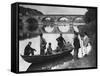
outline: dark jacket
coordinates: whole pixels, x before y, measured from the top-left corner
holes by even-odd
[[[29,46],[31,45],[27,45],[24,50],[24,55],[29,55],[31,52],[33,56],[34,55],[34,51],[37,51]]]
[[[75,48],[77,49],[80,48],[80,42],[77,36],[76,38],[75,36],[74,41],[74,45],[73,43],[74,47]]]
[[[56,39],[58,41],[58,45],[61,49],[64,45],[64,41],[65,42],[64,38],[60,36],[60,37]]]

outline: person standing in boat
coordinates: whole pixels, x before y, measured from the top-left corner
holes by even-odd
[[[40,55],[44,55],[45,53],[46,46],[47,42],[46,41],[43,37],[43,34],[40,34],[40,46],[41,52],[40,50]]]
[[[30,54],[34,55],[34,51],[37,51],[35,49],[31,48],[31,46],[32,42],[29,42],[26,46],[24,50],[24,55],[25,55],[29,56]]]
[[[80,42],[78,37],[78,33],[74,31],[74,37],[75,35],[73,44],[74,46],[74,59],[78,59],[78,54],[80,46]]]
[[[66,42],[62,36],[62,34],[60,34],[60,36],[56,39],[58,43],[58,47],[62,50],[63,49],[65,44],[66,44]]]

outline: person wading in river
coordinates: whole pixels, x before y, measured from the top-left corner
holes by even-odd
[[[84,50],[85,54],[86,57],[87,55],[87,49],[89,42],[90,41],[88,36],[86,32],[84,32],[83,43]]]
[[[78,54],[80,46],[80,42],[78,38],[78,33],[74,31],[74,36],[75,34],[74,40],[74,44],[73,42],[74,48],[74,59],[78,59]]]

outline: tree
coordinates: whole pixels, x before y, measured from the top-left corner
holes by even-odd
[[[97,13],[97,9],[93,8],[87,8],[88,12],[85,14],[85,18],[84,19],[86,23],[89,23],[97,19],[97,15],[96,17]]]
[[[28,26],[27,29],[31,32],[36,31],[38,27],[38,21],[37,20],[33,18],[29,18],[29,20],[28,18],[26,22],[28,22]]]
[[[86,24],[85,26],[81,26],[79,27],[82,32],[88,32],[88,33],[93,35],[94,34],[96,33],[97,24],[96,20],[97,22],[97,9],[93,8],[87,8],[88,12],[86,12],[84,19],[84,20]]]

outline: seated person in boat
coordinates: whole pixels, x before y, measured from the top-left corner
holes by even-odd
[[[61,49],[63,49],[63,48],[66,43],[66,42],[62,36],[62,34],[60,34],[60,36],[56,39],[58,43],[58,47]]]
[[[40,34],[40,46],[41,52],[40,50],[40,55],[44,55],[45,53],[46,46],[47,42],[46,41],[43,37],[43,34]]]
[[[63,49],[68,50],[74,49],[73,48],[72,44],[68,41]]]
[[[50,44],[49,42],[49,45],[47,49],[46,55],[48,55],[52,54],[51,42]]]
[[[59,46],[57,46],[55,51],[56,53],[61,52],[61,50]]]
[[[29,56],[30,54],[34,55],[34,51],[37,51],[35,49],[31,48],[31,46],[32,42],[29,42],[26,46],[24,50],[24,55],[25,55]]]

